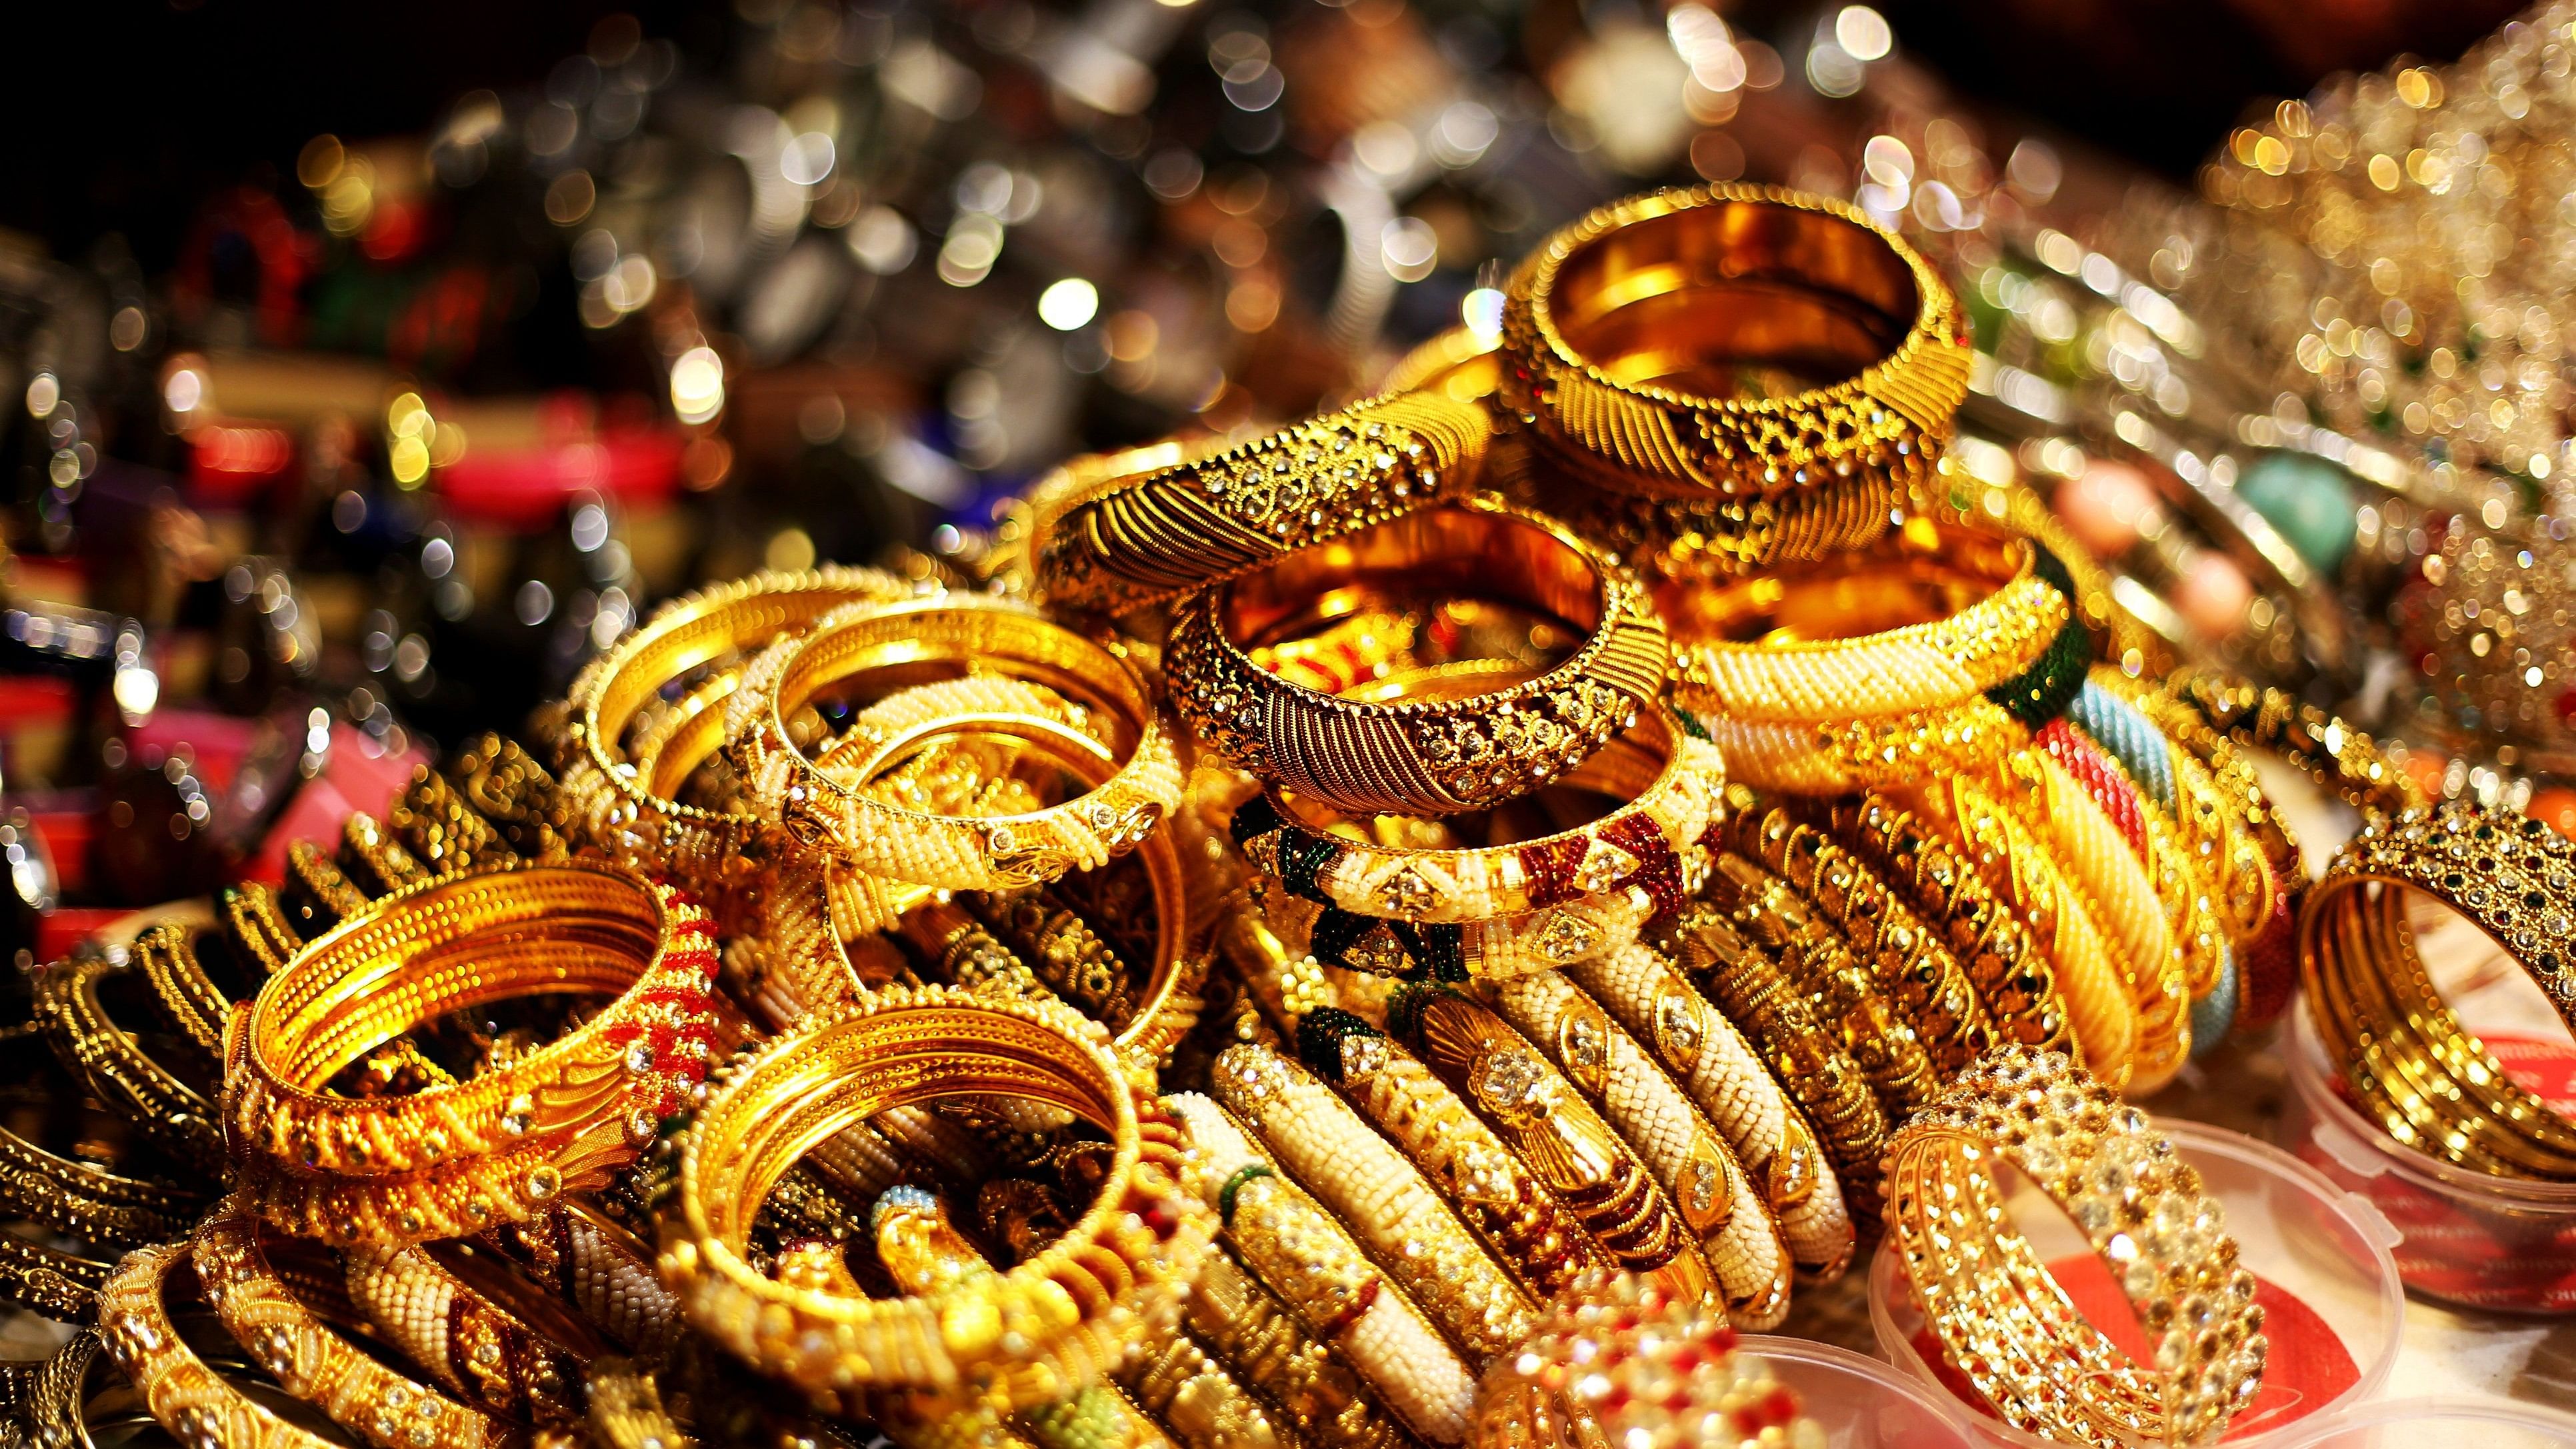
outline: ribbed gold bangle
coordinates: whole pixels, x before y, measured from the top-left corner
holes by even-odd
[[[289,1393],[311,1403],[379,1449],[504,1449],[527,1442],[524,1430],[456,1402],[393,1371],[328,1324],[276,1274],[259,1242],[257,1217],[228,1202],[196,1232],[193,1262],[206,1298],[239,1344]]]
[[[676,891],[602,862],[495,869],[434,880],[391,895],[304,948],[231,1023],[223,1109],[237,1177],[248,1201],[282,1228],[342,1245],[389,1247],[472,1233],[517,1220],[597,1183],[634,1158],[705,1073],[719,1023],[709,983],[718,964],[707,914]],[[520,995],[573,991],[607,993],[614,1001],[546,1049],[462,1083],[379,1100],[325,1096],[322,1084],[375,1045],[448,1011]]]
[[[897,1388],[923,1399],[1010,1407],[1059,1397],[1113,1361],[1197,1268],[1216,1223],[1180,1190],[1181,1135],[1151,1098],[1138,1095],[1096,1028],[1063,1006],[996,1000],[946,988],[888,989],[726,1068],[662,1160],[659,1264],[693,1325],[740,1359],[814,1394],[839,1397]],[[752,1218],[774,1181],[816,1145],[886,1109],[964,1092],[1025,1097],[1073,1112],[1109,1130],[1115,1147],[1099,1199],[1062,1239],[985,1289],[887,1301],[804,1290],[769,1279],[747,1260]]]
[[[1859,476],[1901,492],[1927,476],[1966,391],[1971,352],[1963,310],[1925,258],[1846,203],[1773,188],[1727,185],[1658,192],[1608,204],[1555,234],[1520,266],[1505,289],[1502,401],[1560,461],[1629,491],[1756,496],[1792,493]]]
[[[1050,602],[1116,614],[1151,606],[1247,572],[1294,550],[1310,547],[1467,492],[1478,481],[1490,422],[1482,408],[1438,394],[1397,394],[1371,399],[1250,443],[1132,475],[1091,481],[1062,473],[1036,490],[1037,579]]]
[[[905,604],[860,606],[835,616],[801,638],[773,647],[746,669],[744,686],[727,706],[727,730],[746,789],[795,839],[873,875],[918,885],[958,889],[1012,888],[1053,879],[1074,868],[1092,868],[1140,844],[1179,803],[1182,776],[1174,744],[1146,679],[1122,648],[1095,641],[1002,599],[961,595]],[[933,815],[886,802],[811,759],[791,741],[786,721],[825,688],[881,667],[928,662],[975,667],[1037,683],[1097,713],[1119,763],[1102,786],[1033,814],[974,819]]]
[[[1193,595],[1177,606],[1164,657],[1176,708],[1205,742],[1250,772],[1326,807],[1354,813],[1445,814],[1497,804],[1540,788],[1574,769],[1659,697],[1670,661],[1664,631],[1643,591],[1625,573],[1560,523],[1484,495],[1403,516]],[[1307,689],[1260,668],[1250,656],[1272,626],[1302,615],[1327,593],[1354,587],[1393,597],[1473,598],[1524,607],[1562,624],[1583,641],[1567,657],[1523,679],[1458,697],[1436,693],[1376,704]]]
[[[1897,497],[1885,479],[1863,473],[1785,495],[1680,497],[1622,492],[1592,476],[1596,471],[1564,467],[1554,453],[1542,453],[1526,428],[1514,426],[1498,434],[1491,447],[1490,475],[1521,480],[1512,491],[1545,511],[1575,523],[1601,547],[1651,580],[1677,585],[1713,585],[1761,570],[1822,559],[1867,546],[1885,535]]]
[[[2003,1420],[2028,1433],[2105,1448],[2138,1443],[2189,1445],[2214,1441],[2260,1388],[2268,1349],[2253,1276],[2239,1266],[2218,1205],[2142,1114],[2058,1055],[2009,1048],[1983,1059],[1897,1135],[1889,1151],[1888,1224],[1914,1292],[1947,1356]],[[2008,1164],[2069,1214],[2158,1344],[2151,1364],[2136,1363],[2078,1311],[2006,1212],[1992,1164]]]
[[[569,723],[556,760],[565,805],[589,842],[617,856],[650,860],[702,894],[731,924],[735,907],[731,887],[759,873],[760,819],[710,810],[678,801],[633,770],[626,749],[627,734],[647,704],[673,685],[690,685],[697,723],[686,741],[666,743],[654,761],[656,777],[682,780],[720,746],[725,701],[747,657],[853,601],[904,598],[916,591],[901,579],[873,570],[836,567],[801,573],[760,573],[674,600],[583,670],[568,693]]]

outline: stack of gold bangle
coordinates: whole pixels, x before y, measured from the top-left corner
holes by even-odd
[[[1433,1443],[1813,1443],[1790,1395],[1734,1350],[1886,1237],[1953,1361],[2016,1426],[2092,1441],[2211,1438],[2259,1382],[2263,1340],[2214,1214],[2118,1093],[2144,1093],[2286,1008],[2293,962],[2358,1097],[2401,1137],[2490,1172],[2576,1175],[2576,1129],[2517,1096],[2432,993],[2388,887],[2400,882],[2474,915],[2554,986],[2576,859],[2515,823],[2459,812],[2380,825],[2312,892],[2248,752],[2282,751],[2372,809],[2411,803],[2389,762],[2342,726],[2209,674],[2154,680],[2097,658],[2104,605],[2013,512],[1962,507],[1945,454],[1969,359],[1960,307],[1922,257],[1846,205],[1756,188],[1714,186],[1606,206],[1555,237],[1510,278],[1499,336],[1435,338],[1366,401],[1241,442],[1164,443],[1066,463],[1014,508],[1000,568],[766,572],[676,600],[581,672],[539,753],[480,736],[212,912],[43,969],[25,1025],[120,1127],[78,1160],[29,1118],[0,1123],[1,1200],[58,1239],[0,1235],[0,1294],[100,1331],[33,1378],[48,1424],[107,1423],[99,1344],[147,1413],[186,1439],[305,1445],[328,1420],[380,1449],[826,1441],[866,1418],[903,1447],[1402,1449]],[[2125,1362],[1999,1220],[1999,1155],[2092,1233],[2166,1352]],[[2134,1188],[2156,1242],[2117,1248],[2100,1205]],[[2077,1403],[2048,1374],[2071,1355],[2115,1390]]]

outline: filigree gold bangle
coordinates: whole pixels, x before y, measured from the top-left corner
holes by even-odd
[[[1154,1100],[1135,1091],[1098,1028],[1063,1006],[996,1000],[946,988],[888,989],[801,1033],[777,1040],[725,1071],[667,1151],[659,1185],[660,1267],[692,1323],[740,1359],[817,1395],[844,1396],[885,1387],[927,1398],[1008,1407],[1060,1397],[1116,1359],[1192,1275],[1217,1225],[1180,1188],[1181,1137]],[[1111,1131],[1114,1149],[1100,1198],[1064,1237],[990,1286],[896,1301],[800,1290],[762,1275],[746,1257],[753,1217],[773,1182],[814,1146],[882,1111],[942,1096],[977,1093],[1026,1097],[1071,1111]]]
[[[127,1256],[100,1290],[100,1342],[129,1379],[156,1421],[185,1444],[221,1444],[235,1449],[329,1449],[333,1441],[289,1423],[252,1399],[188,1347],[173,1323],[163,1296],[168,1275],[191,1260],[190,1244],[182,1241],[137,1250]]]
[[[2239,1266],[2218,1205],[2143,1115],[2058,1055],[2007,1048],[1983,1059],[1897,1135],[1889,1150],[1888,1225],[1917,1299],[1950,1360],[2005,1421],[2031,1434],[2107,1448],[2141,1442],[2189,1446],[2214,1440],[2260,1388],[2267,1348],[2254,1277]],[[2068,1213],[2100,1257],[2158,1346],[2151,1364],[2136,1363],[2078,1311],[2007,1214],[1992,1168],[2008,1163]]]
[[[1659,913],[1677,907],[1690,885],[1687,859],[1712,820],[1724,766],[1717,752],[1659,705],[1640,712],[1634,727],[1567,779],[1600,789],[1625,803],[1584,825],[1508,845],[1467,849],[1420,850],[1376,845],[1334,831],[1342,818],[1317,804],[1275,789],[1238,809],[1231,833],[1248,858],[1291,894],[1358,915],[1443,924],[1531,916],[1519,929],[1572,960],[1601,943],[1582,917],[1554,918],[1538,914],[1589,897],[1602,909],[1616,910],[1622,894],[1640,889]]]
[[[1443,814],[1493,805],[1540,788],[1572,770],[1658,698],[1669,666],[1666,635],[1641,587],[1562,524],[1487,497],[1476,497],[1401,517],[1191,596],[1177,607],[1165,655],[1175,706],[1203,740],[1247,770],[1322,806],[1354,813]],[[1261,669],[1249,655],[1272,627],[1307,612],[1325,593],[1355,587],[1392,597],[1465,597],[1509,603],[1561,622],[1583,641],[1566,658],[1519,681],[1477,693],[1365,703],[1304,688]]]
[[[1555,234],[1516,271],[1506,289],[1501,400],[1563,466],[1624,491],[1764,497],[1822,488],[1858,476],[1897,496],[1927,475],[1966,391],[1971,353],[1964,313],[1931,264],[1847,203],[1766,187],[1727,185],[1658,192],[1608,204]]]
[[[654,762],[656,776],[682,780],[720,746],[725,705],[747,657],[841,607],[863,600],[903,598],[916,591],[905,581],[873,569],[830,568],[806,573],[761,573],[677,599],[584,668],[568,693],[569,723],[557,761],[563,799],[587,840],[616,856],[651,860],[697,891],[733,922],[733,887],[758,874],[763,823],[757,817],[714,811],[678,801],[643,778],[626,754],[626,735],[647,704],[673,685],[687,686],[699,725],[685,745],[667,744]]]
[[[771,648],[745,670],[744,685],[727,705],[727,730],[746,789],[794,838],[868,873],[913,884],[956,889],[1005,889],[1054,879],[1070,869],[1095,867],[1139,844],[1179,802],[1182,777],[1177,755],[1146,679],[1121,650],[1086,638],[1005,600],[964,595],[845,610],[803,637]],[[969,819],[928,814],[888,803],[807,757],[789,738],[786,720],[824,689],[881,666],[926,660],[968,665],[1034,682],[1097,712],[1121,759],[1107,781],[1083,795],[1029,815]]]
[[[201,1225],[194,1239],[194,1262],[205,1296],[236,1340],[288,1393],[317,1405],[335,1421],[381,1449],[501,1449],[526,1443],[525,1431],[407,1379],[346,1338],[302,1301],[271,1267],[258,1239],[258,1218],[230,1202]]]
[[[1321,1338],[1307,1329],[1278,1297],[1242,1266],[1222,1243],[1211,1255],[1184,1308],[1191,1338],[1203,1343],[1215,1358],[1274,1405],[1300,1441],[1317,1449],[1403,1449],[1417,1442]],[[1192,1449],[1229,1449],[1231,1441],[1220,1438],[1212,1445],[1194,1445]],[[1168,1408],[1163,1415],[1178,1430],[1182,1426]]]
[[[1661,1066],[1591,998],[1559,973],[1542,973],[1485,984],[1481,992],[1503,1018],[1545,1052],[1637,1153],[1673,1203],[1707,1259],[1728,1319],[1741,1329],[1762,1330],[1777,1326],[1789,1308],[1791,1272],[1788,1255],[1768,1206],[1726,1142]]]
[[[1422,969],[1440,980],[1496,977],[1567,968],[1615,953],[1634,943],[1647,921],[1658,913],[1657,899],[1643,887],[1631,885],[1527,912],[1464,922],[1422,922],[1356,913],[1289,894],[1274,877],[1262,877],[1253,884],[1252,900],[1292,953],[1312,956],[1323,964],[1385,977]]]
[[[1410,1297],[1460,1350],[1471,1368],[1479,1369],[1529,1330],[1536,1304],[1469,1233],[1425,1176],[1332,1091],[1294,1062],[1258,1043],[1238,1043],[1219,1055],[1211,1070],[1211,1094],[1260,1135],[1271,1156],[1344,1223]]]
[[[1040,485],[1035,519],[1038,582],[1050,602],[1116,614],[1168,602],[1196,589],[1251,571],[1286,553],[1327,541],[1469,491],[1479,477],[1490,421],[1483,408],[1436,393],[1381,396],[1214,454],[1088,485],[1067,473]]]
[[[224,1107],[238,1179],[250,1203],[282,1228],[342,1245],[395,1246],[469,1234],[528,1216],[630,1162],[703,1077],[718,1023],[709,986],[717,961],[707,914],[675,890],[601,862],[521,866],[437,879],[391,895],[304,948],[231,1023]],[[322,1084],[377,1044],[448,1011],[527,993],[597,991],[615,1000],[548,1048],[456,1085],[375,1100],[325,1096]]]
[[[1312,1334],[1336,1345],[1389,1408],[1422,1438],[1444,1444],[1459,1441],[1472,1399],[1474,1377],[1433,1325],[1379,1271],[1336,1220],[1256,1149],[1248,1132],[1210,1099],[1184,1092],[1165,1099],[1188,1127],[1195,1159],[1184,1166],[1184,1178],[1219,1215],[1243,1262],[1284,1301]]]
[[[1639,1045],[1649,1050],[1721,1133],[1768,1205],[1796,1266],[1816,1278],[1830,1280],[1847,1267],[1855,1248],[1854,1231],[1838,1176],[1800,1114],[1741,1033],[1671,962],[1649,946],[1638,944],[1569,969],[1566,974],[1623,1025]]]

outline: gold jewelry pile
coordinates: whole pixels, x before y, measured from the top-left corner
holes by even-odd
[[[2503,935],[2564,937],[2565,849],[2474,820],[2377,826],[2299,922],[2306,878],[2242,751],[2282,750],[2375,806],[2415,804],[2365,740],[2264,694],[2196,674],[2145,683],[2099,663],[2069,561],[2005,527],[1940,461],[1969,358],[1958,306],[1919,256],[1838,202],[1725,186],[1621,202],[1567,230],[1514,277],[1499,339],[1444,338],[1399,369],[1402,387],[1247,445],[1077,461],[1036,490],[991,592],[854,569],[755,576],[674,602],[588,668],[549,727],[552,769],[498,736],[472,743],[329,851],[298,847],[285,886],[230,888],[205,924],[167,923],[39,974],[29,1024],[82,1091],[39,1088],[59,1138],[0,1137],[0,1192],[27,1228],[0,1238],[0,1291],[84,1333],[5,1381],[39,1442],[72,1443],[145,1413],[190,1445],[306,1445],[333,1425],[378,1447],[863,1443],[862,1418],[905,1445],[1157,1446],[1823,1442],[1735,1342],[1886,1235],[1953,1356],[2012,1423],[2079,1443],[2212,1441],[2261,1381],[2261,1316],[2214,1203],[2122,1093],[2152,1090],[2205,1045],[2282,1014],[2302,951],[2349,1021],[2410,1005],[2364,874],[2450,895]],[[2002,1158],[2067,1207],[2162,1346],[2137,1364],[2082,1319],[1994,1203]],[[2479,1151],[2520,1161],[2576,1151],[2509,1101],[2476,1100]],[[2458,886],[2436,858],[2465,829],[2543,904]],[[2116,1392],[2066,1390],[2070,1354]]]

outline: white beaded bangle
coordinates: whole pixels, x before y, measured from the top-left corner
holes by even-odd
[[[1212,1071],[1212,1090],[1220,1103],[1259,1132],[1273,1157],[1345,1224],[1385,1270],[1435,1321],[1478,1370],[1529,1333],[1536,1307],[1504,1270],[1476,1241],[1420,1171],[1326,1086],[1301,1067],[1260,1044],[1241,1043],[1220,1054]]]
[[[1854,1252],[1854,1228],[1838,1178],[1800,1113],[1733,1024],[1657,951],[1638,945],[1568,970],[1568,975],[1616,1018],[1666,1068],[1732,1146],[1740,1162],[1759,1179],[1795,1263],[1813,1276],[1829,1280],[1845,1270]]]
[[[1188,1125],[1194,1150],[1186,1161],[1184,1181],[1225,1217],[1228,1236],[1248,1265],[1318,1337],[1335,1342],[1383,1401],[1421,1437],[1443,1445],[1461,1441],[1473,1402],[1475,1379],[1418,1308],[1381,1277],[1343,1227],[1299,1186],[1285,1178],[1254,1146],[1248,1133],[1215,1102],[1193,1092],[1164,1098],[1172,1113]]]

